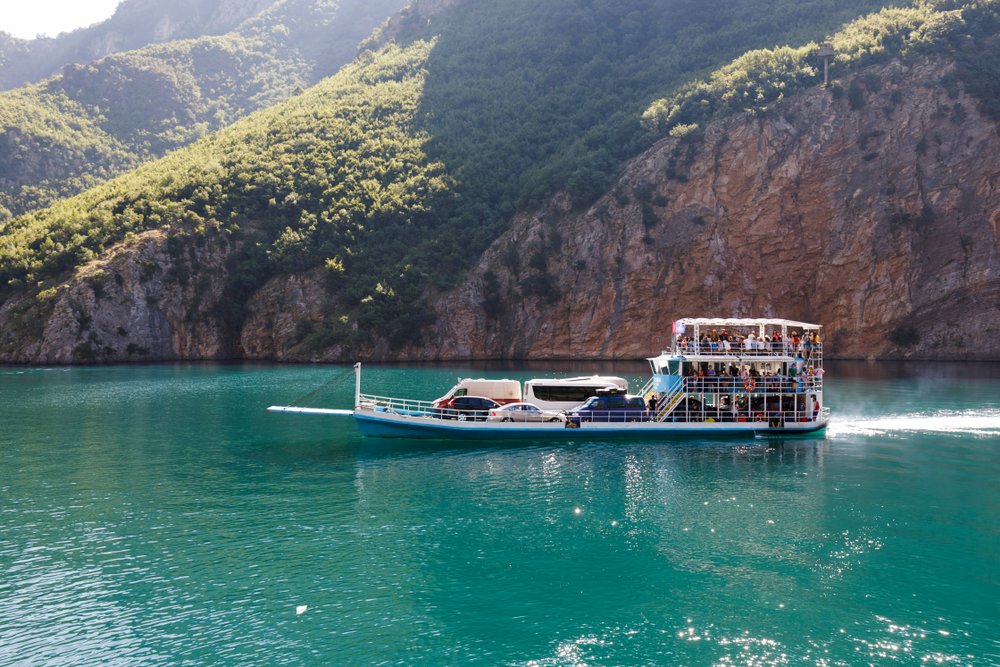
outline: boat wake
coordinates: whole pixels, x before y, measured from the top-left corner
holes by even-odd
[[[919,433],[951,434],[957,436],[968,436],[995,437],[1000,436],[1000,411],[968,410],[970,411],[944,411],[932,414],[918,413],[888,417],[865,417],[833,419],[827,429],[827,436],[836,437],[858,435],[883,435]]]

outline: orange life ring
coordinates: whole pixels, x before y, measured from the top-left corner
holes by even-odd
[[[743,384],[744,389],[748,392],[754,392],[756,385],[754,378],[748,377]]]
[[[766,420],[763,414],[759,414],[755,415],[754,420],[756,422],[765,422]]]

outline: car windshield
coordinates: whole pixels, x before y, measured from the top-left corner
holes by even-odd
[[[592,408],[599,404],[600,400],[598,397],[592,397],[586,401],[581,407],[584,408]]]

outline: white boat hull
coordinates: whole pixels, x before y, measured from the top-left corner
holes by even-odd
[[[585,422],[578,427],[570,427],[561,422],[543,423],[518,423],[461,421],[397,414],[360,408],[353,413],[361,434],[371,437],[475,440],[653,438],[731,436],[738,435],[752,438],[757,435],[798,435],[816,432],[828,426],[826,421],[800,422],[783,422],[776,428],[765,422]]]

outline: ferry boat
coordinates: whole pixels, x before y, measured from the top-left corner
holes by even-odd
[[[387,397],[361,393],[361,363],[355,365],[355,406],[353,410],[331,410],[272,405],[268,412],[353,416],[361,433],[368,437],[455,439],[600,439],[620,437],[739,436],[808,434],[823,430],[829,422],[829,409],[823,405],[823,347],[819,339],[820,325],[781,319],[719,318],[691,318],[674,321],[670,349],[648,359],[652,373],[644,387],[628,400],[619,401],[627,413],[611,408],[616,402],[596,395],[570,413],[565,421],[548,422],[450,419],[434,402]],[[607,396],[625,395],[619,387],[607,386],[602,390]],[[635,410],[636,395],[642,398],[646,410]]]

